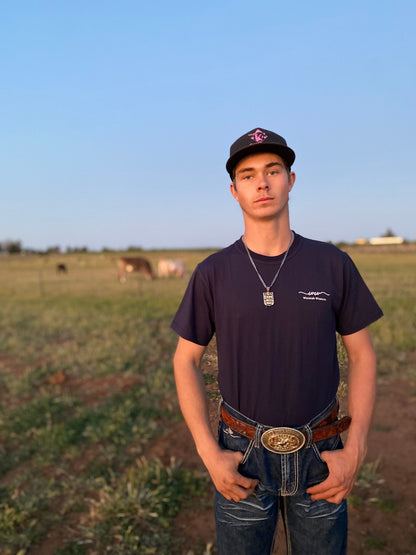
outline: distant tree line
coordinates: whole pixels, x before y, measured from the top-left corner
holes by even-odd
[[[0,253],[4,253],[11,254],[18,253],[22,252],[22,245],[20,240],[14,240],[6,239],[8,240],[1,241],[0,244]]]
[[[11,254],[64,254],[62,253],[72,254],[93,252],[114,253],[122,251],[133,252],[142,252],[143,250],[142,246],[131,245],[126,248],[120,248],[116,249],[107,247],[104,247],[99,251],[90,250],[87,246],[75,247],[67,246],[66,249],[61,249],[60,245],[53,245],[48,247],[43,250],[38,250],[30,248],[23,248],[21,240],[5,239],[7,240],[0,241],[0,255]],[[395,234],[391,228],[387,228],[386,232],[380,236],[383,237],[395,237]],[[342,248],[350,245],[351,243],[340,241],[342,242],[333,243],[340,248]],[[404,243],[409,243],[406,239]],[[328,241],[328,243],[332,243],[332,241]]]
[[[0,255],[9,254],[60,254],[65,253],[69,254],[95,252],[89,250],[87,246],[75,247],[68,246],[63,251],[59,245],[53,245],[48,247],[43,250],[39,250],[30,248],[23,248],[21,240],[15,240],[7,239],[0,242]],[[143,251],[142,247],[132,245],[124,249],[113,249],[106,247],[101,248],[101,252],[108,253],[121,251]]]

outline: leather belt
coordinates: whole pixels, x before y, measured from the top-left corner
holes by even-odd
[[[305,432],[299,429],[284,427],[269,428],[264,431],[261,437],[262,444],[270,451],[281,454],[287,454],[297,451],[305,445],[308,434],[304,428]],[[316,442],[335,436],[347,430],[351,422],[351,416],[345,416],[339,420],[337,419],[339,406],[338,400],[331,411],[319,422],[312,426],[311,430],[312,434],[311,441]],[[227,426],[251,440],[255,438],[256,432],[256,427],[240,420],[228,413],[222,403],[220,413],[222,419]]]

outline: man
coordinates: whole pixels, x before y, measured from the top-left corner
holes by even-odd
[[[180,337],[174,359],[175,376],[180,406],[199,453],[215,485],[215,507],[218,547],[220,555],[263,555],[272,552],[278,515],[283,517],[289,554],[337,555],[346,552],[347,521],[346,502],[366,453],[366,443],[375,397],[376,358],[367,326],[383,315],[348,255],[332,245],[304,238],[290,230],[288,200],[296,175],[290,170],[296,155],[282,136],[257,127],[233,143],[226,166],[231,178],[231,193],[242,208],[245,234],[231,246],[207,258],[196,268],[172,326]],[[211,431],[200,364],[205,348],[215,332],[218,352],[218,381],[222,397],[218,443]],[[336,395],[339,383],[336,332],[341,335],[349,360],[349,416],[339,419]],[[343,448],[339,434],[349,427],[348,438]]]

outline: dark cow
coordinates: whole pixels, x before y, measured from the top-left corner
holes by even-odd
[[[145,276],[148,280],[153,280],[154,276],[150,262],[146,259],[142,257],[121,257],[117,259],[118,272],[118,276],[121,283],[126,282],[128,273],[136,272]]]
[[[68,272],[66,264],[60,263],[56,265],[56,272],[58,275],[61,274],[67,274]]]

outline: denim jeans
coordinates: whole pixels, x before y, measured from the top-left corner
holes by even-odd
[[[343,448],[340,435],[314,443],[308,440],[303,448],[294,453],[284,455],[273,453],[263,447],[260,440],[261,434],[267,428],[257,424],[256,437],[251,440],[231,429],[220,418],[219,427],[219,442],[222,448],[244,453],[244,457],[238,470],[245,476],[258,479],[259,483],[254,493],[240,502],[228,501],[216,490],[215,495],[215,514],[219,555],[267,555],[272,552],[279,513],[281,514],[286,534],[287,553],[295,555],[340,555],[346,553],[347,535],[347,507],[345,499],[339,505],[322,500],[312,501],[305,489],[326,479],[328,475],[328,467],[319,454],[323,451]],[[256,423],[225,404],[226,412],[254,426]],[[309,428],[319,421],[332,409],[332,404],[308,424]]]

